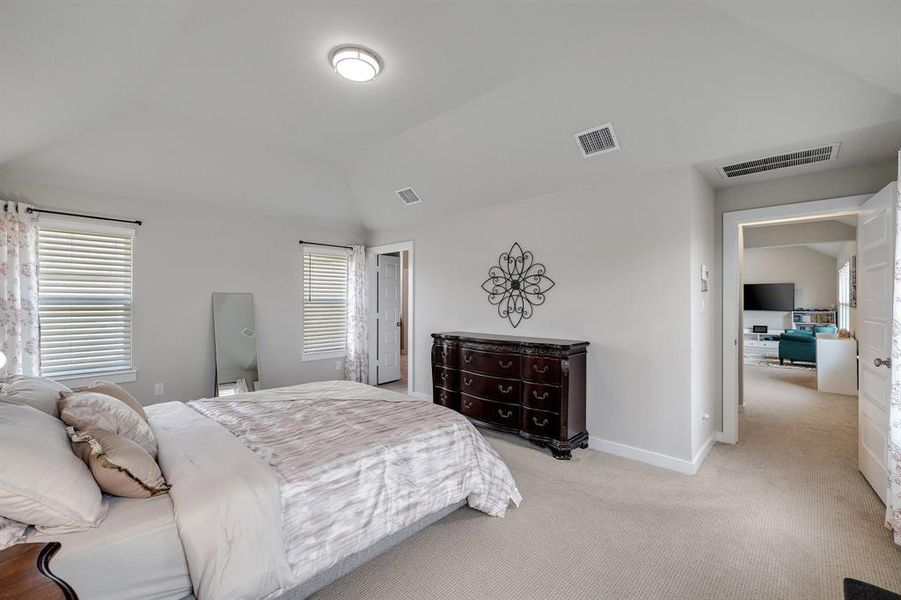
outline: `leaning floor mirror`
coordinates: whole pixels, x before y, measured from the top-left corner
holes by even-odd
[[[216,396],[222,397],[260,389],[253,303],[253,295],[249,293],[212,293],[212,300],[216,373]]]

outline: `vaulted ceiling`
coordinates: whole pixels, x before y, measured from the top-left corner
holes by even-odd
[[[561,3],[459,2],[132,2],[1,3],[0,11],[0,176],[152,196],[162,201],[184,199],[384,227],[425,220],[448,213],[659,170],[697,164],[715,186],[729,185],[715,171],[721,161],[841,141],[839,159],[804,169],[832,168],[890,160],[901,144],[900,2]],[[329,49],[348,42],[370,46],[384,58],[384,72],[371,83],[355,84],[335,76],[326,60]],[[613,121],[622,150],[582,159],[572,133]],[[412,185],[425,202],[404,207],[393,191]]]

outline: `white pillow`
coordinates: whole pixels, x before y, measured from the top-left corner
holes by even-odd
[[[137,412],[121,400],[105,394],[85,391],[72,393],[59,399],[60,417],[62,421],[80,431],[99,429],[111,432],[127,438],[138,444],[155,459],[157,455],[157,442],[149,425]]]
[[[24,523],[35,525],[39,530],[53,533],[79,530],[97,526],[105,516],[108,506],[89,469],[72,451],[66,430],[62,422],[32,407],[13,404],[0,404],[0,516]]]
[[[24,541],[26,532],[29,525],[0,516],[0,551],[13,545]]]
[[[49,379],[17,375],[3,383],[0,389],[0,403],[10,403],[31,406],[55,417],[59,417],[58,402],[60,392],[70,393],[72,391],[67,387]]]

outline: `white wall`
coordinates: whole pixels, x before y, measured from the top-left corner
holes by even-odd
[[[773,225],[743,227],[743,244],[745,248],[784,246],[792,246],[802,244],[842,242],[856,239],[856,227],[836,220],[784,223]]]
[[[324,379],[343,379],[343,368],[336,370],[336,360],[301,362],[302,316],[300,239],[340,243],[363,240],[364,233],[354,226],[325,226],[298,219],[287,219],[254,214],[252,207],[242,213],[186,201],[176,205],[169,198],[165,204],[146,199],[109,195],[7,180],[0,183],[0,191],[20,194],[38,207],[141,219],[145,223],[136,231],[134,276],[134,364],[138,371],[137,382],[124,385],[144,404],[170,400],[184,400],[212,396],[214,373],[211,307],[211,292],[253,292],[254,298],[261,385],[268,388]],[[159,397],[153,395],[153,384],[164,381],[166,394]]]
[[[690,199],[691,227],[691,271],[689,276],[691,300],[691,401],[690,424],[692,435],[692,457],[709,448],[715,434],[721,427],[721,399],[719,347],[717,321],[722,294],[717,292],[720,276],[715,270],[715,249],[714,190],[697,172],[693,171],[691,180],[692,188]],[[710,271],[707,292],[701,292],[700,270],[702,265],[706,265]],[[709,418],[703,419],[705,412]]]
[[[588,427],[594,441],[602,440],[689,461],[692,455],[692,376],[697,375],[698,404],[711,402],[702,383],[707,369],[717,369],[717,361],[700,358],[694,371],[691,358],[693,340],[701,348],[711,343],[703,332],[716,317],[713,309],[695,323],[697,338],[692,338],[691,305],[697,303],[695,261],[712,260],[712,226],[712,196],[708,190],[695,206],[691,200],[695,191],[707,185],[688,168],[541,196],[448,217],[431,224],[372,232],[372,244],[414,240],[415,331],[414,358],[416,392],[430,394],[430,333],[455,330],[588,340]],[[556,283],[544,304],[515,330],[497,315],[480,286],[500,254],[517,241],[548,267],[548,274]]]
[[[758,248],[744,248],[743,276],[745,284],[764,283],[795,283],[795,308],[833,308],[837,303],[837,282],[836,259],[830,256],[802,246],[790,247]],[[745,311],[744,313],[744,323],[746,328],[756,325],[767,325],[775,329],[791,327],[790,312],[768,311]]]

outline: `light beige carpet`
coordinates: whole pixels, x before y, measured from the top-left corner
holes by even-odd
[[[555,462],[549,454],[510,437],[486,434],[510,467],[525,500],[519,509],[510,508],[505,519],[491,518],[465,507],[319,592],[317,599],[509,599],[545,598],[620,599],[757,599],[840,598],[842,577],[856,577],[901,593],[901,550],[891,543],[889,532],[883,528],[883,506],[856,469],[856,398],[816,393],[814,372],[746,367],[746,405],[737,446],[717,445],[697,475],[686,476],[590,450],[576,451],[572,462]]]

